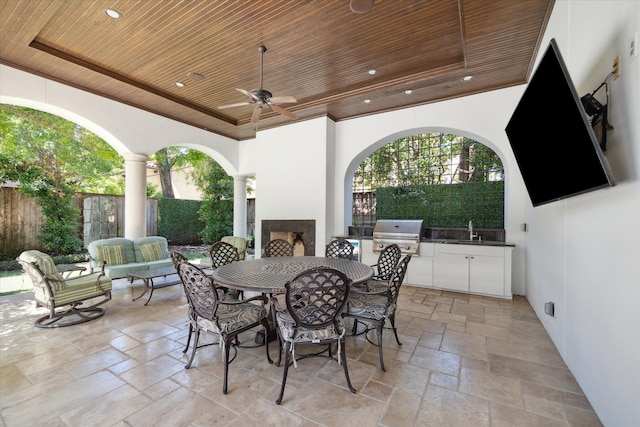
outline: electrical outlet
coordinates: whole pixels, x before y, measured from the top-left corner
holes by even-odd
[[[555,306],[554,302],[546,302],[544,306],[544,313],[552,317],[555,317]]]
[[[629,62],[632,62],[638,55],[638,36],[636,31],[631,38],[629,42]]]
[[[613,78],[614,80],[618,78],[620,76],[621,72],[620,65],[621,59],[621,55],[617,55],[614,61],[613,66],[614,70],[613,74]]]

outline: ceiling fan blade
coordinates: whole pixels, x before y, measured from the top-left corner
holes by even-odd
[[[253,112],[251,120],[251,123],[255,123],[258,122],[262,111],[262,107],[263,106],[260,105],[256,106]]]
[[[237,103],[219,106],[218,109],[224,109],[237,107],[250,105],[253,103],[249,102],[239,102],[241,103]]]
[[[249,91],[242,89],[236,88],[237,91],[244,94],[256,102],[260,100],[261,99]]]
[[[277,97],[273,97],[269,98],[269,102],[273,104],[295,103],[297,103],[297,100],[292,96],[279,96]]]
[[[283,108],[273,104],[270,104],[270,107],[275,111],[288,118],[292,120],[296,120],[297,116],[294,114]]]

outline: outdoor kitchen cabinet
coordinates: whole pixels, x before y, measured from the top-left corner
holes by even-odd
[[[416,285],[422,287],[434,287],[433,279],[434,257],[436,244],[432,243],[420,243],[420,256],[413,256],[408,266],[405,279],[405,283]]]
[[[442,244],[436,246],[436,251],[434,271],[434,285],[438,288],[483,295],[511,298],[511,247],[490,247],[477,245],[453,244]]]
[[[414,255],[411,260],[408,266],[404,282],[413,286],[424,287],[433,287],[433,271],[435,248],[436,244],[432,243],[420,243],[420,248],[419,255]],[[372,240],[362,240],[362,249],[361,262],[371,266],[376,263],[378,259],[379,253],[373,252],[373,244]]]
[[[499,246],[493,246],[478,244],[466,244],[462,243],[452,244],[420,242],[420,254],[413,256],[409,264],[405,278],[405,283],[413,286],[455,291],[504,298],[512,298],[511,287],[512,251],[514,247],[509,245]],[[379,253],[373,252],[373,241],[363,239],[361,249],[361,262],[370,265],[376,264]]]

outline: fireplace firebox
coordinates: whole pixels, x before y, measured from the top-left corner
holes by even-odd
[[[294,245],[294,256],[315,256],[315,220],[261,220],[261,227],[262,236],[261,241],[261,248],[264,248],[268,241],[280,238],[288,241]]]

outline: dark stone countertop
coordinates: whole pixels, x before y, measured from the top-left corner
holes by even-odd
[[[452,244],[481,246],[513,247],[515,247],[514,243],[500,241],[478,240],[452,239],[436,239],[424,238],[419,242],[423,243]],[[336,236],[339,237],[343,237],[347,239],[360,240],[370,240],[374,239],[370,236]]]

